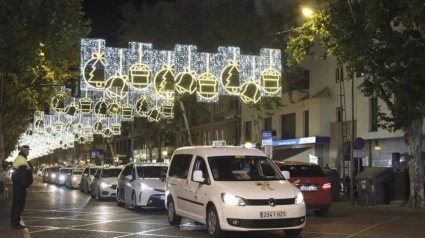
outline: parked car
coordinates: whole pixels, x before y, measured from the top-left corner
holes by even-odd
[[[90,185],[93,179],[95,172],[96,174],[97,169],[102,168],[99,166],[89,166],[85,168],[81,177],[80,186],[80,191],[88,194],[89,193],[91,192],[91,187]]]
[[[102,167],[98,169],[97,170],[95,174],[91,183],[91,197],[96,199],[100,201],[104,198],[111,197],[116,197],[116,191],[118,179],[118,177],[121,172],[123,167],[111,167],[107,166],[109,167]]]
[[[287,236],[297,236],[301,233],[306,221],[306,209],[302,193],[291,183],[285,179],[283,174],[279,169],[264,153],[257,149],[221,146],[217,147],[202,146],[198,147],[185,147],[176,149],[172,157],[166,180],[166,207],[168,211],[168,220],[171,225],[178,225],[183,217],[206,225],[208,233],[212,236],[217,237],[222,236],[224,231],[250,231],[273,230],[283,230]]]
[[[73,167],[68,174],[66,179],[65,181],[65,185],[66,187],[71,189],[74,188],[80,188],[80,183],[84,168],[80,167]]]
[[[67,175],[71,170],[71,168],[60,168],[55,179],[55,183],[57,186],[61,186],[64,185],[65,181],[67,177]]]
[[[327,178],[325,174],[319,165],[311,163],[307,163],[294,161],[284,161],[282,162],[275,162],[278,167],[283,171],[289,171],[290,176],[289,180],[297,187],[298,187],[303,194],[306,205],[308,209],[314,210],[315,215],[320,216],[326,216],[328,213],[332,203],[331,183]]]
[[[138,164],[130,163],[124,167],[118,178],[118,184],[116,196],[118,206],[131,205],[135,209],[142,207],[165,207],[165,178],[168,167],[168,165],[162,163],[150,164]]]
[[[62,167],[58,166],[53,166],[55,167],[50,167],[48,171],[47,178],[46,177],[47,182],[52,184],[55,183],[56,179],[56,178],[58,175],[59,169]]]

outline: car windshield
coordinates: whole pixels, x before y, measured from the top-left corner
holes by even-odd
[[[97,169],[98,168],[90,168],[90,174],[93,175],[96,173]]]
[[[137,173],[140,178],[161,178],[165,177],[167,171],[167,167],[163,166],[139,166],[141,167],[137,167]]]
[[[60,169],[59,172],[61,174],[68,174],[66,173],[70,172],[71,169]]]
[[[53,173],[58,172],[59,168],[51,168],[51,172],[55,172]]]
[[[122,169],[118,168],[112,168],[108,169],[103,169],[101,177],[103,178],[114,177],[118,177]]]
[[[73,170],[73,174],[82,174],[83,172],[83,170]]]
[[[266,157],[254,156],[217,156],[215,157],[209,157],[208,160],[211,171],[215,181],[263,181],[280,180],[284,180],[282,173],[278,170],[271,160]]]
[[[325,175],[323,171],[319,166],[305,165],[283,165],[278,167],[283,171],[285,170],[290,172],[290,176],[293,177],[325,177]]]

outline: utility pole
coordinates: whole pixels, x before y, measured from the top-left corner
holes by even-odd
[[[351,80],[351,108],[351,134],[350,155],[350,166],[349,170],[350,180],[350,202],[353,203],[354,201],[354,180],[353,176],[354,162],[353,154],[354,150],[353,151],[354,143],[354,135],[355,131],[354,122],[354,76]],[[356,26],[356,18],[355,18],[350,0],[347,0],[354,23]],[[356,37],[354,37],[353,40],[356,40]],[[355,41],[353,41],[354,45]],[[356,33],[356,31],[353,32]]]

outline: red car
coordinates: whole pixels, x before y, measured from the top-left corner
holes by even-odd
[[[292,161],[288,161],[276,162],[275,160],[275,164],[279,167],[281,171],[289,171],[290,175],[289,181],[299,188],[303,194],[306,205],[308,209],[313,209],[316,216],[325,216],[327,215],[332,204],[331,184],[329,180],[328,180],[320,166],[316,164]]]

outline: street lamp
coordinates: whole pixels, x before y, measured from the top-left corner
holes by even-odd
[[[313,10],[308,7],[303,7],[302,10],[303,15],[307,17],[311,17],[313,14],[314,13]]]

